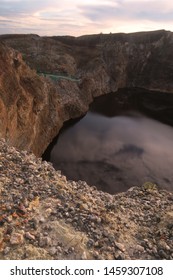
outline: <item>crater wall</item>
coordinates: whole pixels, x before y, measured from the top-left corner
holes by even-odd
[[[69,119],[78,117],[86,113],[89,105],[92,101],[94,97],[116,91],[121,88],[140,88],[150,90],[157,92],[173,93],[173,55],[172,51],[173,43],[173,36],[172,32],[161,30],[160,31],[136,33],[132,34],[102,34],[77,37],[66,36],[46,37],[40,37],[36,35],[0,35],[0,136],[5,138],[12,145],[20,149],[26,149],[33,152],[39,156],[43,153],[48,145],[58,133],[64,122]],[[67,77],[67,79],[59,79],[53,82],[49,77],[39,76],[37,71]],[[68,77],[74,77],[77,81],[68,79]]]

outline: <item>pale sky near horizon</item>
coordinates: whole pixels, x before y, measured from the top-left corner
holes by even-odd
[[[111,33],[123,32],[127,33],[141,31],[146,31],[162,29],[173,31],[173,1],[169,0],[82,0],[31,0],[0,0],[0,34],[28,33],[32,33],[40,35],[69,35],[78,36],[86,34],[103,33]]]

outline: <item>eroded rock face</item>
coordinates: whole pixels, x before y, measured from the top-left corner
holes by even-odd
[[[173,40],[173,33],[164,31],[157,31],[132,34],[118,34],[82,36],[77,38],[69,36],[46,38],[35,35],[23,35],[1,36],[0,39],[14,49],[8,48],[1,43],[0,48],[0,132],[0,136],[5,138],[13,145],[21,149],[26,149],[31,151],[40,156],[51,141],[58,133],[64,121],[80,116],[86,112],[94,97],[111,92],[115,92],[120,88],[130,88],[139,87],[144,89],[173,93],[173,56],[172,52]],[[47,78],[37,76],[36,70],[57,74],[61,73],[74,76],[80,79],[80,82],[65,80],[54,82]]]
[[[24,62],[20,53],[0,43],[0,137],[4,137],[10,144],[21,149],[29,150],[33,152],[37,155],[41,155],[44,150],[53,138],[58,132],[61,127],[64,120],[69,119],[71,115],[80,114],[75,107],[76,92],[75,84],[66,81],[60,82],[61,91],[47,80],[38,76],[35,70],[31,70]],[[64,98],[63,92],[72,92],[71,96]]]
[[[38,155],[41,151],[38,143],[40,142],[40,147],[42,141],[39,135],[44,134],[46,139],[47,130],[51,134],[52,128],[45,123],[45,119],[50,120],[52,111],[54,111],[54,119],[58,120],[58,115],[57,104],[52,104],[51,100],[55,94],[51,87],[38,77],[35,71],[31,70],[23,61],[20,54],[12,49],[8,49],[5,45],[0,44],[0,72],[0,119],[1,123],[0,130],[0,136],[5,137],[8,142],[22,149],[31,150]]]

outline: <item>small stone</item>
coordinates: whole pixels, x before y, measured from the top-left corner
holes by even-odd
[[[157,247],[155,246],[153,246],[152,250],[155,255],[159,254],[158,253]]]
[[[123,244],[119,243],[114,241],[115,246],[121,251],[124,252],[125,250],[125,248]]]
[[[40,223],[44,223],[45,222],[45,218],[44,217],[40,217],[39,221]]]
[[[56,249],[58,253],[62,253],[62,248],[59,246],[57,246]]]
[[[69,213],[67,212],[66,211],[64,215],[66,216],[64,217],[69,217]]]
[[[11,215],[7,217],[7,222],[10,223],[11,223],[13,219],[12,215]]]
[[[10,252],[10,247],[6,247],[3,252],[5,256],[6,255]]]
[[[69,247],[68,251],[70,252],[68,253],[71,253],[75,251],[74,247]]]
[[[102,219],[99,217],[97,217],[97,223],[101,223]]]
[[[80,205],[80,210],[86,210],[87,212],[88,208],[88,205],[84,203]]]
[[[39,243],[40,247],[43,247],[51,244],[51,239],[50,238],[46,236],[47,237],[40,237]]]
[[[53,230],[52,229],[52,226],[48,224],[49,225],[46,225],[44,226],[44,230],[49,231]],[[47,232],[46,236],[48,234]],[[46,232],[45,231],[45,233],[46,233]]]
[[[27,209],[25,208],[24,204],[20,204],[17,209],[17,213],[23,215],[25,215],[27,213]]]
[[[158,253],[160,256],[161,257],[165,259],[168,259],[168,255],[163,251],[165,250],[159,250]]]
[[[115,260],[123,260],[122,252],[118,250],[114,255]]]
[[[49,249],[49,253],[52,255],[55,255],[57,251],[56,247],[52,247]]]
[[[10,225],[8,225],[6,231],[6,235],[11,234],[13,231],[13,227]]]
[[[87,244],[88,247],[92,247],[94,244],[94,240],[90,239],[89,239],[87,243]]]
[[[127,191],[129,192],[133,192],[135,190],[136,186],[134,186],[130,187]]]
[[[34,229],[35,231],[38,227],[38,220],[34,218],[30,219],[32,220],[29,220],[30,227]]]
[[[35,236],[30,233],[31,232],[26,232],[25,235],[26,238],[30,240],[35,240]]]
[[[93,254],[95,258],[95,259],[99,259],[99,254],[96,250]]]
[[[51,208],[52,204],[51,206],[51,203],[46,203],[45,206],[47,208]]]
[[[24,234],[16,233],[12,233],[10,240],[10,242],[13,246],[14,245],[22,244],[24,240],[23,235]]]
[[[109,235],[110,234],[106,231],[103,231],[103,235],[104,237],[108,237]]]
[[[7,205],[6,208],[6,210],[11,211],[9,210],[13,210],[12,209],[11,205]]]
[[[87,255],[85,251],[82,253],[81,259],[83,260],[87,260]]]
[[[28,196],[30,200],[33,200],[34,199],[34,195],[33,194],[29,194],[29,196]]]
[[[147,244],[148,248],[152,250],[153,248],[153,244],[149,242]]]
[[[170,251],[170,248],[164,240],[160,240],[158,243],[158,248],[162,250],[162,249],[165,250]]]
[[[26,208],[30,207],[29,206],[29,201],[25,199],[23,204],[25,207]]]
[[[45,211],[47,215],[50,215],[52,213],[52,209],[51,208],[47,208],[49,209],[45,209],[47,210]]]
[[[143,246],[137,244],[135,248],[136,251],[140,252],[144,252],[144,250],[145,250]]]

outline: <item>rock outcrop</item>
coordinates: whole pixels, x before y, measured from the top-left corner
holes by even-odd
[[[7,142],[18,148],[32,151],[37,155],[41,155],[46,147],[59,131],[64,121],[70,118],[71,110],[75,116],[75,114],[79,115],[82,113],[77,111],[71,100],[74,99],[74,103],[78,96],[71,95],[68,99],[68,94],[72,93],[73,88],[76,95],[76,89],[74,83],[63,81],[61,84],[61,92],[50,81],[38,76],[35,70],[31,70],[22,59],[21,54],[13,49],[9,48],[3,44],[0,44],[0,136],[5,138]],[[63,92],[65,92],[65,96],[63,96]]]
[[[0,135],[5,138],[12,144],[20,149],[24,148],[33,152],[37,155],[41,155],[51,141],[58,133],[64,122],[68,119],[78,117],[85,113],[94,97],[112,92],[116,92],[119,88],[139,88],[156,91],[171,93],[173,92],[173,58],[172,50],[173,42],[173,33],[162,30],[161,31],[137,33],[133,34],[118,34],[82,36],[77,38],[68,36],[60,37],[40,37],[36,35],[5,35],[0,37],[1,41],[5,42],[8,46],[14,49],[8,48],[1,44],[0,48],[1,50],[0,60],[1,68],[0,84],[1,90],[0,100],[1,112],[1,119]],[[51,81],[50,78],[38,77],[36,71],[55,74],[71,75],[80,80],[80,82],[68,80]]]

